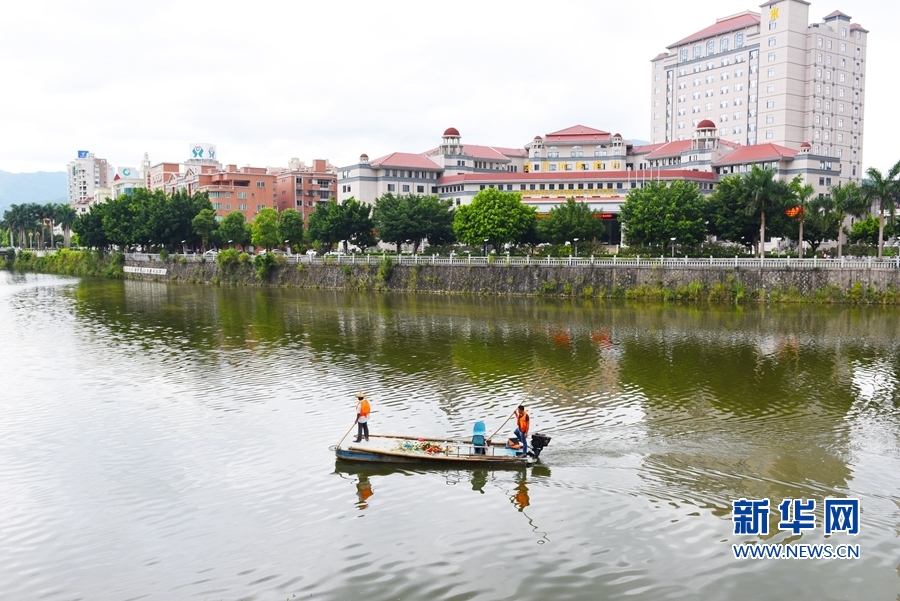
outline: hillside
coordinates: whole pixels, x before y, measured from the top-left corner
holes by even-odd
[[[35,202],[43,204],[49,202],[61,203],[66,202],[67,190],[67,178],[65,172],[12,173],[0,171],[0,215],[13,204],[18,204]]]

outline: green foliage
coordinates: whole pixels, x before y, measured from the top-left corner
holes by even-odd
[[[385,242],[395,244],[399,253],[401,244],[410,240],[413,245],[413,252],[417,253],[422,241],[427,239],[430,245],[443,245],[454,241],[453,227],[454,211],[451,200],[442,201],[436,196],[405,195],[397,196],[387,193],[376,200],[372,215],[372,221],[380,239]]]
[[[319,205],[316,210],[309,218],[308,233],[310,239],[325,245],[330,249],[339,242],[343,241],[347,251],[347,242],[355,245],[362,249],[374,246],[376,242],[373,232],[373,225],[371,217],[371,207],[358,201],[351,197],[338,204],[334,199],[323,205]]]
[[[219,268],[226,271],[234,269],[238,265],[242,255],[247,257],[246,253],[240,253],[235,249],[226,249],[218,253],[216,260]]]
[[[876,219],[873,215],[869,215],[864,219],[858,220],[854,222],[849,233],[848,240],[855,245],[860,243],[874,247],[878,245],[881,236],[879,219]],[[892,228],[888,227],[888,235]]]
[[[85,247],[101,249],[107,247],[110,242],[104,230],[103,223],[104,215],[107,205],[101,204],[93,206],[92,210],[77,217],[72,226],[72,231],[78,236],[80,244]]]
[[[500,248],[507,243],[513,243],[526,234],[535,217],[535,208],[522,204],[520,194],[516,192],[504,192],[490,187],[477,193],[470,204],[459,207],[455,214],[453,228],[458,239],[471,246],[480,247],[485,241],[496,249]]]
[[[276,262],[274,254],[269,252],[256,256],[254,259],[254,265],[256,272],[256,278],[261,281],[267,280],[269,276],[276,266]]]
[[[251,237],[251,230],[250,225],[246,223],[246,219],[243,213],[235,211],[226,215],[219,225],[219,236],[223,244],[235,245],[239,245],[243,247],[250,243]]]
[[[671,238],[675,238],[678,245],[692,247],[698,245],[706,233],[704,213],[705,205],[696,184],[679,180],[668,185],[664,182],[650,182],[642,188],[631,190],[621,208],[620,219],[629,245],[656,245],[664,248],[671,243]]]
[[[215,211],[210,208],[204,208],[191,221],[193,231],[201,238],[203,252],[205,251],[210,242],[210,239],[218,228],[218,223],[215,218]]]
[[[164,262],[167,262],[169,255],[169,253],[167,249],[164,248],[160,250],[159,255],[160,260]]]
[[[386,256],[379,263],[376,279],[382,283],[390,279],[394,266],[393,262],[390,257]]]
[[[299,245],[303,240],[305,234],[303,217],[299,212],[294,209],[288,208],[281,212],[279,216],[278,229],[278,235],[282,243],[288,241],[293,246]]]
[[[900,173],[900,160],[887,173],[883,174],[873,166],[866,171],[867,178],[862,185],[862,196],[870,204],[876,207],[879,218],[879,232],[877,240],[878,250],[878,258],[881,259],[883,255],[884,231],[884,214],[888,213],[893,223],[898,199],[900,195],[900,181],[898,177]]]
[[[577,239],[585,243],[601,236],[604,230],[599,212],[591,209],[586,203],[576,201],[572,198],[568,198],[565,203],[551,209],[548,218],[537,220],[537,226],[543,240],[557,244],[567,242],[573,242]]]
[[[280,244],[278,229],[278,213],[275,209],[269,208],[263,208],[256,216],[252,225],[252,234],[251,241],[254,246],[263,247],[268,251],[273,247]]]

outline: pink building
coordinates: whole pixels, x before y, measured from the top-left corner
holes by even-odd
[[[296,159],[292,159],[287,170],[279,171],[275,174],[276,207],[280,212],[290,207],[300,212],[306,222],[319,205],[326,203],[330,200],[336,198],[337,178],[336,169],[325,159],[314,159],[312,166],[307,166],[302,162]]]

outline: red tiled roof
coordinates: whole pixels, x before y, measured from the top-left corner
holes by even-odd
[[[670,54],[666,52],[664,52],[659,54],[650,61],[656,61],[667,57],[671,55]]]
[[[632,155],[638,155],[647,154],[651,153],[657,149],[667,144],[665,143],[650,144],[632,147]]]
[[[857,30],[861,31],[865,33],[869,33],[869,30],[865,29],[865,28],[858,24],[851,24],[850,29],[852,31]]]
[[[683,152],[691,147],[691,140],[683,140],[681,141],[675,141],[667,143],[650,153],[647,157],[651,159],[673,156],[680,156]]]
[[[518,173],[503,171],[480,173],[472,173],[444,176],[438,180],[438,185],[449,185],[457,183],[504,183],[555,182],[563,181],[568,182],[609,182],[631,180],[648,180],[657,178],[666,179],[678,179],[714,181],[718,178],[714,172],[675,169],[667,170],[654,170],[610,171],[578,171],[536,172]]]
[[[760,6],[763,7],[772,5],[776,4],[782,0],[768,0],[768,1],[761,4]],[[808,2],[804,0],[794,0],[808,6],[810,5],[810,2]]]
[[[386,168],[404,168],[423,169],[440,171],[441,167],[422,155],[409,153],[395,152],[390,154],[376,159],[370,162],[371,166]]]
[[[833,18],[839,17],[843,17],[850,21],[851,17],[842,12],[838,10],[835,10],[824,18],[824,20],[827,20]]]
[[[462,153],[477,159],[482,159],[497,162],[509,162],[510,157],[526,157],[528,152],[523,149],[516,149],[468,144],[462,145]],[[437,147],[420,154],[423,156],[431,156],[439,153],[441,148]]]
[[[750,11],[718,20],[715,24],[708,27],[667,46],[667,48],[673,48],[699,40],[715,36],[732,31],[743,29],[749,26],[760,23],[760,15]]]
[[[544,140],[545,144],[555,142],[568,142],[577,140],[592,141],[607,141],[611,138],[609,132],[603,131],[580,125],[576,125],[568,128],[547,134]]]
[[[753,163],[773,161],[779,161],[787,158],[792,159],[795,157],[798,151],[782,146],[770,143],[751,146],[741,146],[718,161],[713,164],[718,165],[747,164]]]

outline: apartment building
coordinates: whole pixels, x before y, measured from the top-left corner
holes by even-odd
[[[67,189],[68,204],[80,214],[88,211],[91,203],[105,201],[107,196],[111,193],[109,167],[107,160],[95,157],[94,153],[81,149],[77,154],[77,158],[67,163]]]
[[[832,12],[817,23],[809,23],[810,3],[803,0],[775,0],[760,4],[760,12],[748,11],[718,19],[715,23],[677,41],[651,61],[650,120],[651,141],[655,144],[689,140],[700,122],[706,120],[715,123],[720,140],[747,146],[769,143],[799,151],[803,143],[810,144],[809,154],[837,166],[839,181],[860,180],[862,173],[867,30],[840,11]]]
[[[281,211],[290,208],[297,210],[307,220],[317,207],[337,197],[337,169],[325,159],[316,159],[308,166],[297,158],[291,158],[287,169],[272,168],[268,169],[276,175],[275,187],[277,209]]]

